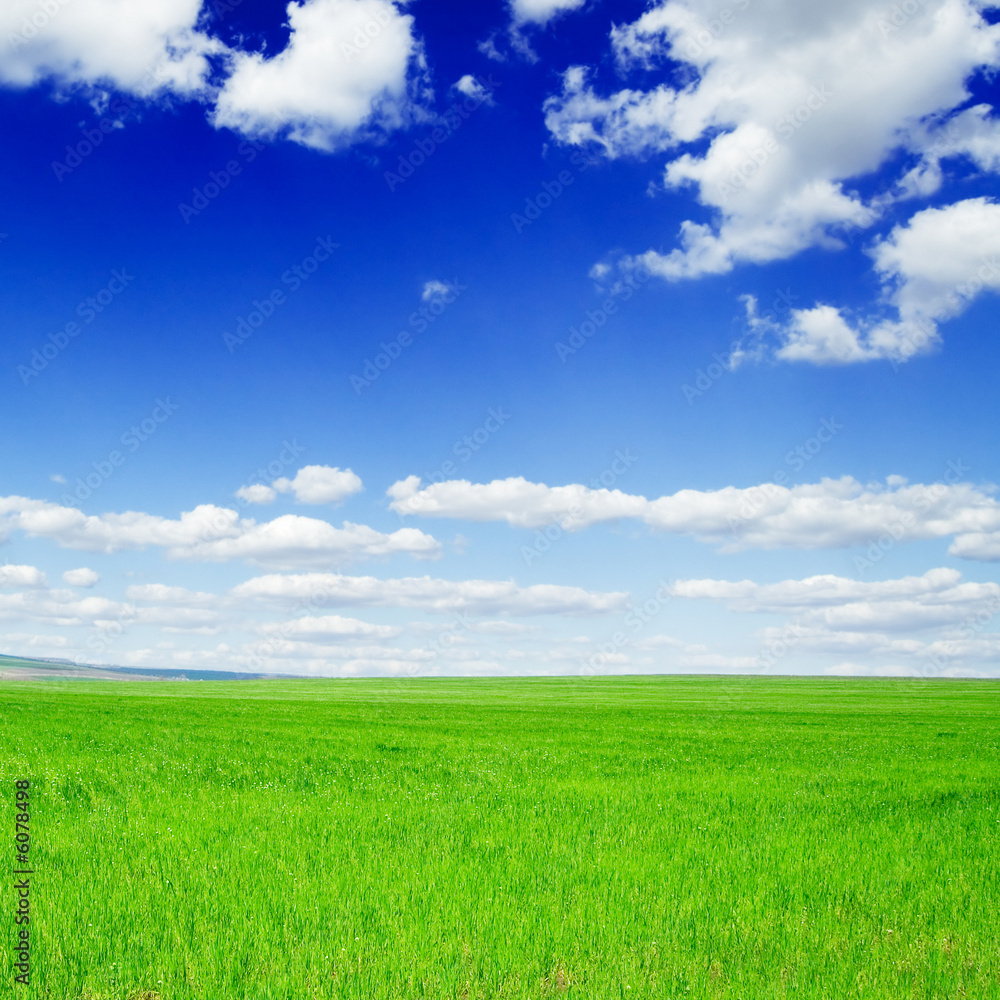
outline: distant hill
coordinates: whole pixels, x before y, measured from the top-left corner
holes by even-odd
[[[279,677],[286,678],[292,675],[283,675],[206,670],[193,670],[123,667],[80,664],[65,659],[16,657],[0,654],[0,681],[59,679],[94,679],[146,681],[151,680],[259,680]]]

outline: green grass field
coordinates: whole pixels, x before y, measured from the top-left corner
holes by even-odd
[[[194,683],[16,682],[0,686],[0,780],[7,819],[0,833],[14,863],[14,780],[31,778],[33,983],[13,985],[14,892],[4,889],[0,996],[234,1000],[245,998],[767,998],[1000,998],[1000,686],[981,682],[675,678]]]

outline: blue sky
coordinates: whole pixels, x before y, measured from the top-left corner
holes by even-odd
[[[152,0],[122,14],[110,0],[15,0],[0,9],[1,376],[0,651],[100,663],[324,675],[521,674],[684,671],[992,676],[997,672],[1000,538],[995,334],[1000,273],[1000,124],[994,111],[1000,34],[996,9],[966,0],[851,1],[823,11],[784,0],[665,0],[648,4],[537,0],[472,5],[331,0],[286,4]]]

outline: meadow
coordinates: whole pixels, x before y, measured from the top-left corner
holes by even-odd
[[[9,875],[0,896],[0,996],[62,1000],[193,1000],[481,998],[1000,998],[1000,686],[988,682],[766,678],[618,677],[561,679],[170,682],[53,681],[0,684],[0,790],[6,807],[0,836],[13,866],[15,780],[31,779],[32,895],[32,984],[13,983],[14,907]]]

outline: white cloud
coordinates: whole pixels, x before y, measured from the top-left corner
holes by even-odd
[[[592,489],[578,484],[556,487],[530,482],[522,477],[513,477],[484,484],[474,484],[466,480],[450,480],[421,487],[420,477],[410,476],[393,484],[387,491],[391,509],[403,515],[418,513],[424,516],[458,518],[473,521],[504,520],[517,527],[538,527],[558,521],[570,530],[606,520],[625,517],[641,517],[649,503],[644,497],[631,496],[618,490]]]
[[[302,144],[324,150],[336,149],[358,138],[405,125],[415,113],[410,94],[412,75],[422,72],[423,47],[413,34],[413,17],[389,0],[305,0],[288,4],[287,11],[291,33],[286,49],[269,59],[260,53],[232,53],[230,74],[218,96],[213,119],[216,126],[232,128],[254,137],[285,136]]]
[[[969,532],[958,537],[949,549],[950,553],[963,558],[987,561],[1000,561],[1000,531],[994,530],[990,532]]]
[[[97,584],[100,578],[98,574],[91,569],[84,567],[67,571],[62,574],[63,581],[70,586],[85,588],[90,588]]]
[[[413,650],[377,645],[347,645],[331,644],[329,636],[323,636],[319,642],[275,637],[268,638],[266,651],[268,668],[283,659],[308,661],[310,667],[316,672],[330,673],[330,660],[341,661],[334,666],[337,675],[422,673],[428,662],[433,659],[433,654],[418,649]],[[255,652],[259,655],[260,647],[246,646],[243,654],[251,659]]]
[[[34,0],[9,0],[0,6],[0,38],[4,39],[0,63],[0,81],[25,88],[50,77],[60,84],[111,87],[148,96],[167,91],[190,97],[204,92],[210,67],[208,57],[224,50],[223,44],[195,29],[203,0],[143,0],[139,3],[123,3],[118,0],[50,0],[45,4]]]
[[[8,594],[0,593],[0,621],[33,621],[63,627],[90,624],[100,621],[113,621],[118,618],[129,617],[131,612],[127,605],[101,597],[80,597],[70,590],[58,590],[38,587]]]
[[[293,515],[284,515],[264,524],[248,524],[236,537],[196,539],[168,550],[168,554],[176,558],[211,561],[243,559],[261,566],[277,569],[324,569],[360,559],[397,554],[408,554],[422,558],[437,558],[441,552],[440,542],[416,529],[405,528],[386,534],[364,525],[345,522],[342,528],[337,528],[324,521]]]
[[[185,601],[141,606],[98,596],[81,597],[73,591],[64,589],[51,589],[43,584],[24,582],[27,588],[15,593],[0,594],[0,620],[30,622],[64,629],[75,627],[93,628],[103,632],[105,637],[118,638],[129,628],[138,625],[160,626],[166,632],[198,632],[208,635],[219,630],[224,622],[217,607],[203,607],[185,606]],[[160,585],[150,585],[145,595],[150,598]],[[213,597],[211,603],[217,605],[224,603]]]
[[[17,655],[11,652],[19,649],[32,649],[32,655],[38,656],[38,648],[50,651],[63,651],[69,644],[68,638],[64,636],[50,636],[31,633],[1,633],[0,640],[7,655]]]
[[[594,489],[578,484],[553,487],[516,477],[479,484],[454,479],[421,487],[419,478],[413,475],[390,486],[391,508],[399,513],[482,521],[503,521],[520,528],[541,528],[555,523],[568,532],[623,518],[637,519],[658,530],[687,535],[720,545],[724,552],[756,548],[838,548],[872,543],[885,534],[891,544],[911,540],[955,536],[951,553],[968,558],[989,560],[1000,557],[1000,506],[990,488],[978,488],[967,483],[909,484],[899,477],[890,477],[885,486],[861,483],[850,477],[788,487],[769,483],[747,488],[726,487],[715,491],[684,490],[652,500],[618,490]]]
[[[401,634],[402,629],[397,627],[371,624],[358,619],[334,615],[325,616],[305,616],[278,623],[269,623],[261,627],[262,634],[276,634],[285,639],[294,641],[329,642],[337,642],[361,638],[380,640],[395,638]]]
[[[677,598],[721,600],[737,613],[784,614],[792,616],[784,626],[763,628],[758,637],[762,644],[757,667],[776,668],[788,653],[799,656],[849,655],[852,660],[825,668],[828,673],[892,674],[901,672],[923,676],[972,676],[975,672],[972,662],[995,663],[1000,650],[1000,634],[990,630],[1000,615],[1000,584],[965,582],[956,570],[939,567],[919,576],[879,581],[862,581],[829,575],[762,585],[752,581],[678,580],[672,591]],[[938,635],[927,641],[914,636],[932,630]]]
[[[340,528],[318,519],[287,514],[265,523],[240,518],[236,510],[203,504],[173,520],[140,512],[87,515],[81,511],[45,501],[16,497],[0,497],[0,538],[12,530],[21,530],[31,537],[46,537],[66,548],[103,553],[162,546],[170,558],[213,561],[243,559],[273,569],[325,569],[359,559],[402,553],[428,559],[440,555],[440,542],[416,529],[406,528],[386,534],[369,527],[347,522]]]
[[[943,180],[942,161],[952,158],[969,158],[980,170],[991,172],[1000,171],[1000,120],[992,116],[993,108],[987,104],[978,104],[944,120],[933,121],[927,126],[916,131],[913,147],[921,156],[921,161],[906,174],[900,184],[900,197],[929,195],[938,190]]]
[[[215,607],[219,602],[219,598],[214,594],[206,592],[195,592],[182,587],[162,584],[140,584],[129,586],[126,590],[126,597],[131,601],[168,605],[177,605],[195,607]]]
[[[511,0],[510,6],[513,21],[517,25],[531,24],[544,25],[557,15],[570,11],[576,10],[583,6],[586,0]]]
[[[347,576],[335,574],[312,573],[293,575],[268,575],[254,578],[233,588],[231,595],[237,599],[259,599],[282,603],[311,602],[337,607],[387,607],[410,608],[439,613],[460,612],[489,615],[506,614],[515,616],[549,614],[584,616],[625,610],[628,595],[620,592],[594,593],[575,587],[538,584],[522,588],[511,581],[467,580],[452,581],[424,576],[381,580],[370,576]]]
[[[726,600],[733,610],[744,613],[792,613],[801,627],[819,626],[839,631],[855,632],[888,631],[914,631],[958,624],[993,606],[1000,611],[1000,585],[993,583],[962,583],[959,571],[939,567],[921,576],[882,581],[862,581],[831,575],[822,575],[800,580],[788,580],[775,584],[759,584],[748,581],[733,582],[708,579],[678,581],[673,588],[674,597]]]
[[[273,488],[262,483],[256,483],[239,488],[235,494],[238,498],[242,499],[249,503],[264,505],[273,503],[277,495],[277,491]]]
[[[506,61],[506,55],[497,48],[495,40],[496,36],[495,33],[477,44],[477,49],[488,58],[498,62],[502,62]]]
[[[927,0],[897,29],[883,0],[858,0],[822,5],[783,0],[730,7],[725,22],[714,0],[660,0],[633,23],[613,28],[610,41],[620,69],[665,70],[668,60],[678,60],[696,75],[689,83],[623,90],[605,97],[595,92],[585,67],[572,67],[564,76],[562,93],[545,102],[546,122],[554,137],[567,144],[600,146],[608,157],[665,155],[664,184],[667,189],[692,188],[709,215],[682,223],[679,247],[665,254],[650,250],[639,258],[653,271],[671,280],[725,272],[740,262],[762,263],[787,257],[811,246],[835,246],[838,226],[866,224],[865,205],[844,184],[878,170],[896,150],[909,150],[919,156],[936,141],[923,123],[931,116],[945,116],[968,98],[966,80],[979,69],[997,66],[1000,27],[988,25],[976,0]],[[971,136],[951,148],[984,163],[994,162],[994,128],[962,119]]]
[[[453,85],[456,90],[480,103],[493,104],[492,92],[486,88],[477,78],[470,74],[465,74]]]
[[[435,301],[444,299],[453,292],[452,286],[446,283],[436,279],[432,279],[424,284],[421,294],[422,301]]]
[[[27,88],[49,78],[63,86],[83,86],[101,93],[117,89],[149,100],[173,94],[209,103],[212,123],[258,138],[281,136],[314,148],[332,150],[404,126],[422,114],[421,103],[428,94],[422,45],[413,32],[413,17],[391,0],[294,0],[286,6],[290,36],[285,49],[273,56],[231,48],[197,28],[203,0],[146,0],[130,4],[115,0],[12,0],[0,6],[0,38],[6,40],[0,55],[0,82]],[[213,62],[226,69],[223,80],[213,79]]]
[[[14,565],[6,564],[0,566],[0,587],[46,587],[47,583],[45,574],[35,567],[26,565]]]
[[[470,626],[470,632],[491,635],[504,638],[520,637],[535,631],[537,627],[500,620],[479,622]]]
[[[219,632],[224,624],[222,616],[214,610],[190,607],[167,606],[137,608],[134,615],[128,619],[138,624],[161,626],[165,633],[179,633],[190,632],[206,635],[213,635]]]
[[[243,529],[240,520],[237,511],[206,505],[202,505],[174,520],[138,512],[126,512],[122,514],[87,515],[75,508],[23,497],[0,497],[0,531],[21,530],[31,537],[46,537],[57,541],[62,547],[104,553],[153,545],[177,547],[191,544],[195,540],[220,534],[239,535]]]
[[[911,676],[919,676],[919,671],[912,667],[896,665],[878,666],[863,665],[850,662],[844,662],[825,669],[824,673],[830,676],[857,677],[862,676],[901,677]]]
[[[868,319],[854,327],[837,308],[822,304],[809,309],[793,310],[788,325],[780,327],[757,320],[754,300],[747,300],[749,324],[761,333],[772,332],[781,343],[774,355],[781,360],[839,364],[887,358],[899,362],[931,349],[938,341],[938,322],[956,316],[982,292],[1000,290],[1000,203],[980,197],[918,212],[904,225],[895,227],[886,239],[876,242],[871,252],[884,288],[884,299],[898,311],[895,319]]]
[[[362,490],[363,486],[360,478],[350,469],[342,470],[336,467],[313,465],[300,468],[293,480],[283,476],[272,483],[273,490],[283,493],[294,493],[296,500],[301,503],[317,505],[338,503],[344,499]]]

